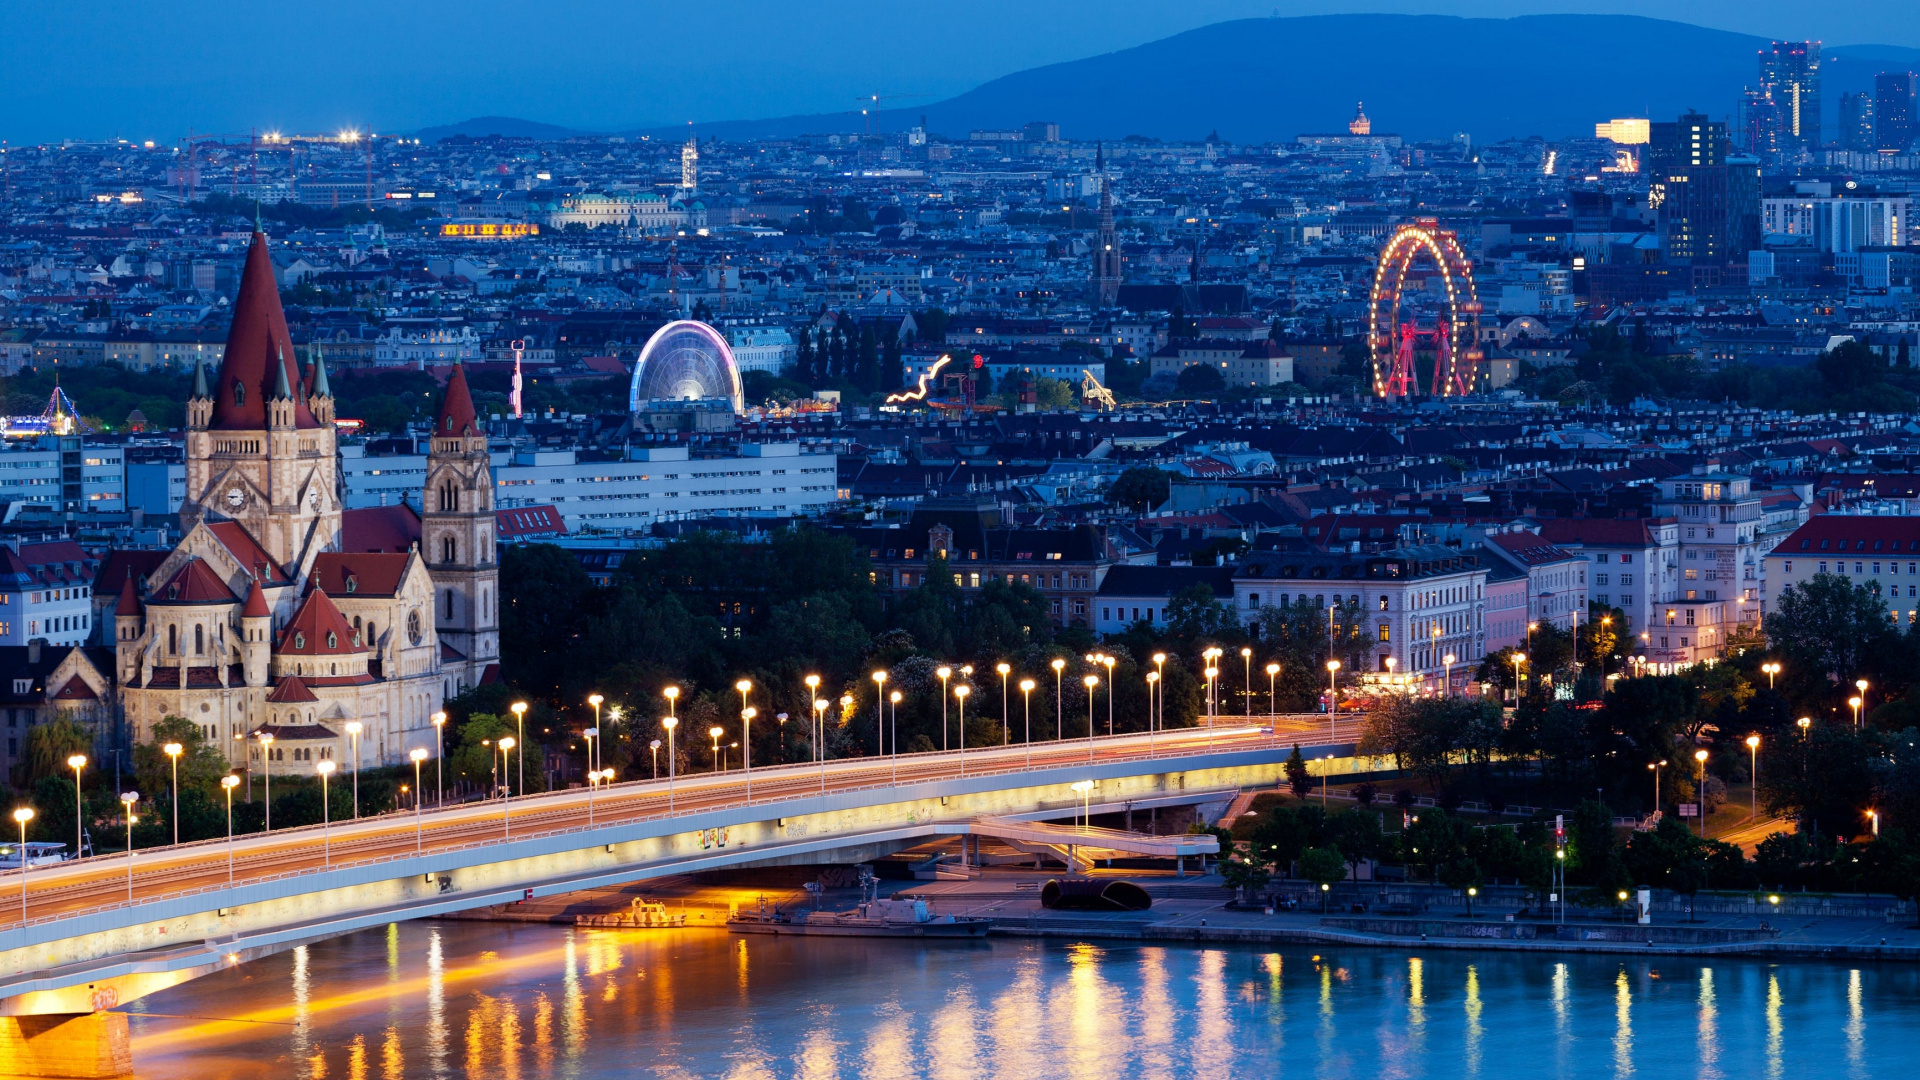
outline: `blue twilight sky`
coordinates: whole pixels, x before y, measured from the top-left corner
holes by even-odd
[[[392,132],[493,114],[592,129],[844,110],[865,94],[925,95],[897,100],[896,107],[937,100],[1014,70],[1111,51],[1228,18],[1374,11],[1491,16],[1566,12],[1638,14],[1760,35],[1821,38],[1830,45],[1878,44],[1920,46],[1920,1],[1892,0],[1363,0],[979,0],[937,4],[849,0],[547,0],[252,2],[239,0],[0,0],[0,139],[21,143],[116,136],[172,143],[187,131],[243,132],[250,128],[315,131],[351,125]]]

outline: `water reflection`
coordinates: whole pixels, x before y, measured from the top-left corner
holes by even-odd
[[[942,1080],[1134,1077],[1179,1080],[1271,1075],[1339,1077],[1795,1077],[1844,1069],[1850,1076],[1895,1075],[1920,1065],[1920,974],[1900,966],[1849,968],[1718,960],[1708,964],[1455,951],[1339,953],[1004,941],[926,946],[907,941],[746,939],[705,931],[609,931],[464,923],[419,923],[330,940],[194,981],[135,1004],[133,1022],[137,1070],[147,1080],[450,1080],[598,1080],[618,1077]]]

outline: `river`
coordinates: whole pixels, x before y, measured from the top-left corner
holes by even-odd
[[[361,1080],[605,1078],[1116,1078],[1682,1077],[1756,1079],[1914,1075],[1920,1063],[1920,970],[1903,966],[1448,951],[1150,946],[1006,939],[930,946],[907,941],[744,938],[708,930],[622,931],[472,922],[414,922],[322,942],[209,976],[130,1004],[136,1075],[153,1080]]]

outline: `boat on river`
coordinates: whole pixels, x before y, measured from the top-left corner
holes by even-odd
[[[992,921],[984,918],[932,914],[924,900],[871,899],[850,910],[838,912],[812,910],[786,911],[762,903],[759,908],[730,915],[726,926],[733,933],[805,936],[888,937],[931,939],[976,939],[984,937]]]

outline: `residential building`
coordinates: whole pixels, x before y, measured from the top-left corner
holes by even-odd
[[[1235,596],[1233,581],[1235,568],[1231,566],[1210,567],[1114,565],[1108,569],[1099,588],[1092,628],[1099,634],[1118,634],[1143,621],[1161,630],[1167,626],[1167,606],[1173,598],[1196,586],[1206,587],[1219,602],[1232,603]]]

